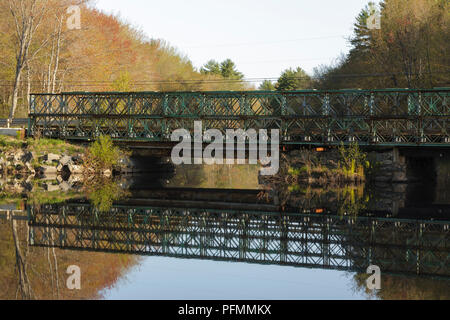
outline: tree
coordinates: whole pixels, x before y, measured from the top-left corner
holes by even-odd
[[[234,62],[230,59],[227,59],[220,64],[221,74],[224,78],[233,79],[239,79],[239,80],[243,79],[244,75],[240,72],[236,70],[236,66]]]
[[[34,47],[30,53],[30,49],[33,43],[33,38],[40,25],[45,14],[48,9],[46,0],[8,0],[9,9],[14,21],[15,33],[15,45],[16,61],[15,74],[13,88],[12,103],[9,116],[9,121],[12,121],[17,107],[19,88],[23,70],[30,60],[42,47],[45,43],[42,43],[35,48]]]
[[[272,81],[266,80],[264,80],[259,87],[259,90],[266,91],[275,91],[275,87]]]
[[[236,65],[231,59],[227,59],[220,63],[214,60],[210,60],[201,68],[200,73],[207,75],[214,75],[221,76],[227,79],[235,79],[240,80],[244,78],[244,75],[240,72],[236,70]]]
[[[299,90],[306,89],[310,88],[311,83],[311,79],[304,70],[299,67],[296,69],[291,68],[284,71],[278,80],[275,86],[276,90],[280,91]]]
[[[118,17],[104,13],[87,4],[90,0],[0,0],[0,88],[0,117],[8,117],[27,116],[29,103],[26,102],[30,92],[92,91],[125,90],[153,91],[242,90],[247,87],[243,81],[239,81],[241,75],[236,69],[233,63],[225,63],[213,62],[206,65],[210,67],[198,72],[189,59],[163,40],[151,40],[141,31],[124,22]],[[70,5],[79,5],[81,17],[81,29],[71,29],[67,22],[71,15],[67,10]],[[224,79],[222,72],[233,81],[219,81]]]
[[[116,80],[114,80],[112,87],[114,91],[122,92],[126,92],[131,90],[131,81],[129,72],[124,72],[123,74],[122,72]]]
[[[317,69],[320,79],[316,84],[323,89],[356,88],[379,88],[394,87],[425,88],[447,86],[450,81],[450,74],[448,54],[450,50],[450,2],[443,0],[384,0],[380,4],[381,29],[369,29],[367,25],[367,19],[373,12],[373,3],[362,9],[355,22],[353,35],[350,40],[351,48],[349,54],[336,65]]]
[[[216,75],[222,75],[220,63],[214,60],[210,60],[201,68],[200,72],[203,74]]]

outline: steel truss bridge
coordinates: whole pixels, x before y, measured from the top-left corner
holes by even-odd
[[[240,92],[189,92],[87,93],[31,94],[29,121],[29,131],[33,136],[38,132],[45,137],[68,139],[91,140],[101,135],[108,135],[117,141],[168,142],[174,129],[185,128],[193,132],[195,120],[202,120],[204,129],[218,129],[225,133],[226,129],[279,129],[283,144],[301,144],[330,145],[347,144],[355,141],[362,145],[391,146],[450,146],[450,109],[449,104],[450,88],[428,89],[411,89],[355,90],[271,92],[258,91]]]
[[[103,214],[87,203],[78,202],[55,205],[44,205],[39,208],[28,205],[29,233],[29,244],[38,247],[55,247],[71,250],[81,250],[169,257],[264,264],[363,272],[372,264],[378,265],[384,274],[417,275],[450,279],[450,242],[449,221],[428,221],[373,217],[347,217],[304,213],[298,214],[238,210],[193,209],[149,206],[114,205],[110,211]]]

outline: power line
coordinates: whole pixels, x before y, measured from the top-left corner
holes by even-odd
[[[226,47],[250,46],[258,45],[275,44],[293,42],[301,41],[316,40],[339,38],[345,37],[347,35],[337,35],[335,36],[321,36],[315,37],[301,38],[285,40],[264,41],[262,42],[249,42],[225,44],[208,45],[192,46],[188,46],[184,48],[188,49],[205,48]]]
[[[304,61],[318,61],[334,59],[334,57],[329,57],[325,58],[318,58],[300,59],[291,59],[273,60],[258,61],[240,62],[239,65],[252,64],[266,63],[285,62]]]
[[[277,81],[280,77],[266,77],[264,78],[254,78],[232,79],[193,79],[171,80],[145,80],[131,81],[131,85],[165,84],[198,84],[219,83],[217,84],[226,83],[249,83],[266,81]],[[329,78],[341,78],[345,79],[352,78],[374,78],[400,76],[405,76],[405,73],[373,73],[371,74],[342,74],[318,76],[292,77],[288,77],[289,80],[317,80]],[[99,86],[112,84],[116,81],[110,80],[87,80],[73,81],[57,81],[58,84],[62,82],[67,85],[88,86]],[[440,72],[435,72],[416,74],[409,74],[412,76],[438,74],[450,74],[450,71],[444,71]],[[11,82],[11,85],[0,84],[0,86],[11,86],[13,81],[0,80],[0,82]],[[41,84],[42,82],[38,80],[32,80],[31,83],[37,83]],[[24,81],[21,81],[22,84],[28,82]]]

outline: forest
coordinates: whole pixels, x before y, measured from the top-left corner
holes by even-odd
[[[223,90],[252,90],[256,89],[237,68],[236,64],[229,59],[221,62],[212,59],[200,68],[195,68],[189,58],[169,44],[170,39],[151,39],[142,31],[117,17],[99,11],[90,0],[0,0],[0,117],[25,117],[28,112],[29,94],[41,92],[55,93],[66,91],[200,91]],[[330,65],[319,65],[311,75],[298,66],[282,71],[278,82],[265,81],[259,86],[259,90],[280,90],[359,88],[427,88],[448,86],[450,81],[450,67],[448,51],[450,42],[449,21],[450,9],[448,0],[385,0],[380,3],[381,29],[371,29],[367,28],[367,19],[373,14],[374,4],[370,2],[355,19],[353,34],[348,40],[351,45],[349,53],[339,57]],[[73,15],[73,6],[77,7],[83,22],[79,28],[71,28],[67,22]]]

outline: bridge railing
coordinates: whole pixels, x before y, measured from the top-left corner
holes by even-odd
[[[114,92],[85,93],[35,94],[31,95],[30,116],[30,131],[32,135],[38,131],[46,137],[73,139],[94,139],[100,135],[108,135],[117,140],[170,141],[170,135],[173,130],[183,128],[193,131],[194,120],[202,120],[204,129],[218,129],[224,131],[228,129],[279,129],[284,143],[315,144],[337,144],[356,141],[361,144],[400,145],[450,145],[450,109],[449,104],[450,88],[420,90],[412,89],[309,91],[275,92],[258,91],[236,92],[154,92],[120,93]]]

